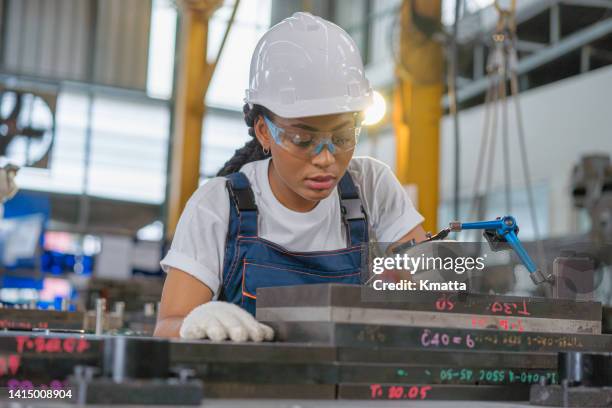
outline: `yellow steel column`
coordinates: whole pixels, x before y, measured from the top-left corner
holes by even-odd
[[[394,96],[394,106],[393,119],[396,136],[396,174],[403,185],[411,184],[416,185],[418,198],[417,208],[425,218],[424,228],[433,232],[437,229],[439,159],[439,124],[441,117],[441,100],[443,89],[443,58],[441,45],[432,38],[431,33],[437,30],[441,19],[441,0],[404,0],[401,8],[400,53],[396,69],[397,83]],[[418,25],[414,22],[418,17]]]
[[[208,21],[213,12],[222,4],[222,0],[179,0],[181,15],[179,40],[176,44],[179,48],[175,87],[175,97],[173,139],[168,200],[168,217],[166,227],[167,238],[170,239],[173,235],[181,213],[191,194],[197,189],[199,180],[202,124],[205,110],[204,100],[214,65],[207,62]]]

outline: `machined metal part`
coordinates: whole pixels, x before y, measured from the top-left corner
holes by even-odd
[[[101,335],[103,332],[104,322],[104,318],[106,310],[106,299],[102,298],[96,299],[96,310],[95,333],[97,335]]]
[[[530,392],[530,396],[529,400],[531,405],[551,407],[570,407],[583,408],[596,407],[600,408],[605,407],[612,407],[612,387],[565,387],[558,385],[532,385]]]
[[[212,362],[272,363],[303,363],[322,364],[336,360],[336,348],[319,344],[297,343],[267,342],[261,343],[242,343],[199,341],[181,341],[170,341],[170,358],[173,365],[183,365]]]
[[[473,386],[465,385],[443,385],[435,384],[425,385],[415,384],[411,385],[390,383],[392,384],[338,384],[338,399],[400,400],[467,400],[474,401],[478,400],[495,401],[527,401],[529,397],[529,386],[515,386],[511,387],[484,385]]]
[[[310,399],[314,400],[318,399],[325,400],[336,399],[336,384],[269,384],[247,383],[206,383],[204,387],[205,398],[255,399]]]
[[[194,376],[206,382],[288,384],[336,384],[344,380],[376,382],[391,381],[428,381],[428,375],[434,375],[430,382],[445,381],[439,374],[441,370],[481,369],[488,371],[499,369],[519,371],[541,373],[556,371],[556,355],[546,353],[542,354],[440,350],[432,350],[396,348],[375,348],[335,347],[307,344],[265,343],[250,343],[238,344],[226,342],[218,343],[203,341],[188,342],[149,338],[135,338],[120,336],[78,336],[62,335],[17,336],[6,334],[0,336],[0,351],[8,353],[15,350],[15,343],[17,338],[22,361],[21,373],[29,375],[30,366],[39,373],[41,383],[54,378],[64,378],[77,366],[91,366],[99,370],[101,376],[120,382],[131,380],[172,377],[171,372],[183,371],[186,375],[178,375],[183,381]],[[399,370],[414,372],[415,377],[406,377]],[[55,347],[65,348],[71,353],[60,353]],[[42,364],[46,364],[46,369],[40,370]]]
[[[204,396],[204,386],[200,380],[192,380],[185,382],[166,380],[126,380],[119,383],[106,378],[92,378],[86,379],[72,378],[70,382],[72,388],[78,390],[78,401],[80,405],[91,404],[99,404],[154,405],[176,406],[191,405],[199,406]]]
[[[550,282],[554,281],[552,275],[548,275],[544,273],[541,269],[537,269],[534,273],[530,273],[530,277],[534,284],[538,285],[545,282]]]
[[[107,300],[108,306],[120,301],[125,303],[125,312],[143,312],[144,304],[149,302],[156,303],[161,297],[163,281],[144,277],[137,277],[124,281],[113,279],[91,277],[88,282],[87,287],[80,291],[80,296],[85,302],[86,307],[90,309],[95,309],[95,299],[103,296]]]
[[[576,351],[606,352],[612,349],[612,335],[599,335],[521,332],[485,330],[444,329],[425,327],[410,327],[319,322],[268,322],[275,330],[278,340],[292,342],[309,342],[346,347],[360,347],[364,348],[381,347],[418,348],[428,350],[474,350],[536,352]]]
[[[20,379],[27,379],[37,388],[41,385],[48,385],[53,381],[62,381],[72,374],[76,366],[100,366],[103,346],[103,341],[98,339],[91,339],[81,335],[57,334],[53,333],[47,334],[27,332],[0,332],[0,353],[5,366],[5,374],[0,379],[0,387],[7,387],[8,381],[13,378]]]
[[[116,336],[105,339],[103,374],[108,378],[112,378],[116,382],[121,382],[130,379],[147,379],[156,378],[161,379],[169,377],[170,369],[170,346],[168,341],[163,339],[149,338],[133,338],[122,336]]]
[[[151,302],[149,303],[145,303],[144,306],[144,316],[149,317],[155,316],[155,303]]]
[[[338,364],[332,360],[325,363],[251,363],[229,362],[198,363],[191,365],[195,376],[207,384],[220,382],[237,383],[268,384],[337,384],[340,379]],[[369,376],[370,380],[377,381],[381,372],[372,371]]]
[[[122,319],[123,319],[124,314],[125,310],[125,302],[119,301],[114,303],[114,312],[116,316]]]
[[[46,310],[26,309],[0,308],[0,329],[21,330],[46,329],[52,330],[59,329],[78,330],[83,329],[83,322],[84,316],[82,312],[73,312]]]
[[[592,300],[594,296],[595,284],[595,277],[594,277],[596,266],[594,260],[589,256],[566,252],[565,254],[556,258],[553,262],[553,270],[554,282],[552,286],[552,294],[554,298],[572,299],[575,300]]]
[[[176,374],[180,382],[185,382],[195,377],[196,372],[194,369],[185,367],[178,366],[170,370],[175,374]]]
[[[339,365],[338,383],[385,383],[408,384],[445,384],[468,385],[496,385],[523,386],[537,383],[543,378],[546,383],[555,384],[560,380],[557,370],[528,369],[512,369],[500,367],[488,368],[469,365],[463,366],[446,367],[425,365],[421,366],[411,365],[393,365],[350,363],[343,363]]]
[[[173,344],[172,363],[192,367],[197,377],[207,382],[297,383],[307,382],[330,383],[358,380],[372,382],[417,380],[412,376],[405,378],[400,372],[412,372],[412,366],[420,381],[425,382],[428,370],[433,377],[442,369],[456,368],[460,370],[472,367],[478,367],[473,371],[475,378],[481,369],[503,369],[505,373],[514,370],[516,378],[513,383],[520,382],[523,371],[526,382],[528,372],[541,373],[537,376],[530,376],[534,381],[543,373],[550,373],[549,378],[556,379],[557,355],[553,353],[542,353],[464,352],[409,349],[375,348],[369,349],[321,347],[317,346],[280,343],[262,344],[258,345],[217,343],[187,344],[177,342]],[[438,381],[431,377],[431,381]]]
[[[364,324],[375,322],[380,325],[407,326],[446,328],[460,328],[469,329],[474,328],[523,331],[549,333],[570,333],[597,334],[601,333],[601,321],[540,318],[534,318],[521,316],[493,315],[482,315],[459,313],[443,313],[437,312],[384,309],[379,308],[329,307],[287,307],[257,308],[257,319],[266,322],[289,322],[294,321],[303,322],[307,321]]]
[[[568,352],[564,353],[559,353],[559,366],[562,378],[562,379],[567,381],[572,384],[580,384],[584,381],[583,360],[583,353],[579,352]]]
[[[482,315],[492,315],[597,321],[601,320],[602,307],[600,302],[578,301],[563,299],[476,294],[461,292],[412,291],[408,293],[404,291],[379,291],[366,286],[343,284],[313,284],[303,285],[259,288],[257,292],[257,308],[330,306],[339,307],[365,307],[370,308],[427,311],[452,314],[459,313]]]
[[[264,384],[334,384],[347,382],[358,383],[402,383],[425,384],[455,384],[472,385],[476,384],[501,385],[523,385],[537,383],[542,377],[549,383],[558,383],[559,376],[556,369],[531,369],[495,367],[481,367],[473,365],[453,365],[445,366],[435,365],[393,364],[330,362],[326,364],[298,364],[276,363],[263,364],[225,362],[220,363],[199,363],[193,366],[193,375],[208,384],[222,382]]]
[[[461,226],[461,222],[457,221],[453,221],[449,223],[449,228],[451,232],[458,232],[462,230]]]
[[[558,382],[556,348],[581,350],[608,349],[612,346],[612,336],[597,336],[496,332],[488,330],[440,330],[364,325],[334,325],[330,333],[334,341],[328,345],[305,343],[241,343],[173,340],[117,336],[33,335],[29,333],[0,332],[0,353],[19,353],[21,360],[18,376],[30,377],[36,371],[40,383],[58,378],[63,379],[74,370],[75,386],[83,403],[130,403],[151,404],[171,401],[171,405],[195,403],[205,398],[369,398],[363,392],[372,392],[371,385],[380,384],[384,395],[396,396],[401,388],[408,399],[418,390],[427,389],[427,399],[471,399],[506,400],[527,399],[523,392],[528,384],[543,380],[548,384]],[[307,334],[310,329],[308,322],[299,325]]]
[[[567,352],[559,353],[558,363],[560,376],[562,380],[566,380],[570,386],[582,385],[585,386],[605,386],[612,387],[612,353]]]
[[[123,324],[123,320],[117,316],[114,312],[104,312],[102,320],[102,333],[98,334],[98,335],[120,329]],[[97,318],[98,320],[98,315],[95,310],[85,312],[84,321],[84,329],[88,332],[95,333]]]
[[[500,368],[545,369],[557,370],[558,365],[558,353],[514,352],[468,351],[446,350],[424,350],[420,348],[413,349],[401,348],[377,348],[337,347],[337,358],[340,363],[359,363],[399,365],[427,365],[433,367],[460,367],[477,366],[487,368]]]
[[[84,406],[87,401],[87,386],[88,382],[93,380],[94,377],[99,370],[95,367],[78,365],[74,369],[74,374],[70,380],[71,387],[69,388],[74,388],[76,392],[76,401],[79,406]]]
[[[590,232],[591,239],[596,242],[605,243],[612,241],[612,194],[609,187],[612,183],[612,166],[609,154],[593,154],[583,156],[580,162],[574,166],[572,177],[572,194],[575,206],[581,208],[585,208],[589,213],[592,228]]]
[[[603,317],[602,321],[603,321],[602,331],[603,333],[612,334],[612,307],[603,307]]]

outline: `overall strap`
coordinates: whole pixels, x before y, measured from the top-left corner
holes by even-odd
[[[348,234],[347,240],[350,246],[358,246],[368,241],[368,226],[367,215],[365,211],[353,180],[348,171],[346,171],[338,185],[340,200],[340,206],[342,214],[342,218]]]
[[[254,237],[257,236],[257,216],[258,212],[253,193],[248,179],[244,173],[238,172],[226,176],[227,180],[226,186],[229,193],[231,206],[230,217],[239,217],[238,230],[238,235]]]

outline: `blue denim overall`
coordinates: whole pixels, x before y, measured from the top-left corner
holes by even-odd
[[[238,172],[227,176],[227,187],[230,198],[230,218],[224,258],[223,281],[219,299],[237,304],[255,316],[256,288],[265,287],[318,283],[348,283],[359,284],[362,260],[367,250],[368,234],[367,217],[352,179],[348,172],[341,178],[338,187],[342,217],[347,233],[348,247],[336,250],[309,252],[291,252],[279,245],[258,236],[257,227],[258,212],[248,178],[242,173]]]

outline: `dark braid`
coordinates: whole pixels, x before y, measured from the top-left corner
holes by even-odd
[[[269,154],[264,154],[262,147],[258,140],[257,140],[254,127],[257,117],[264,115],[269,117],[273,117],[271,113],[264,107],[260,105],[253,105],[252,109],[246,102],[243,107],[244,119],[248,127],[248,134],[254,139],[249,141],[242,147],[236,150],[234,154],[230,160],[228,160],[217,174],[217,176],[224,176],[239,171],[244,164],[254,161],[261,160],[269,156]]]

